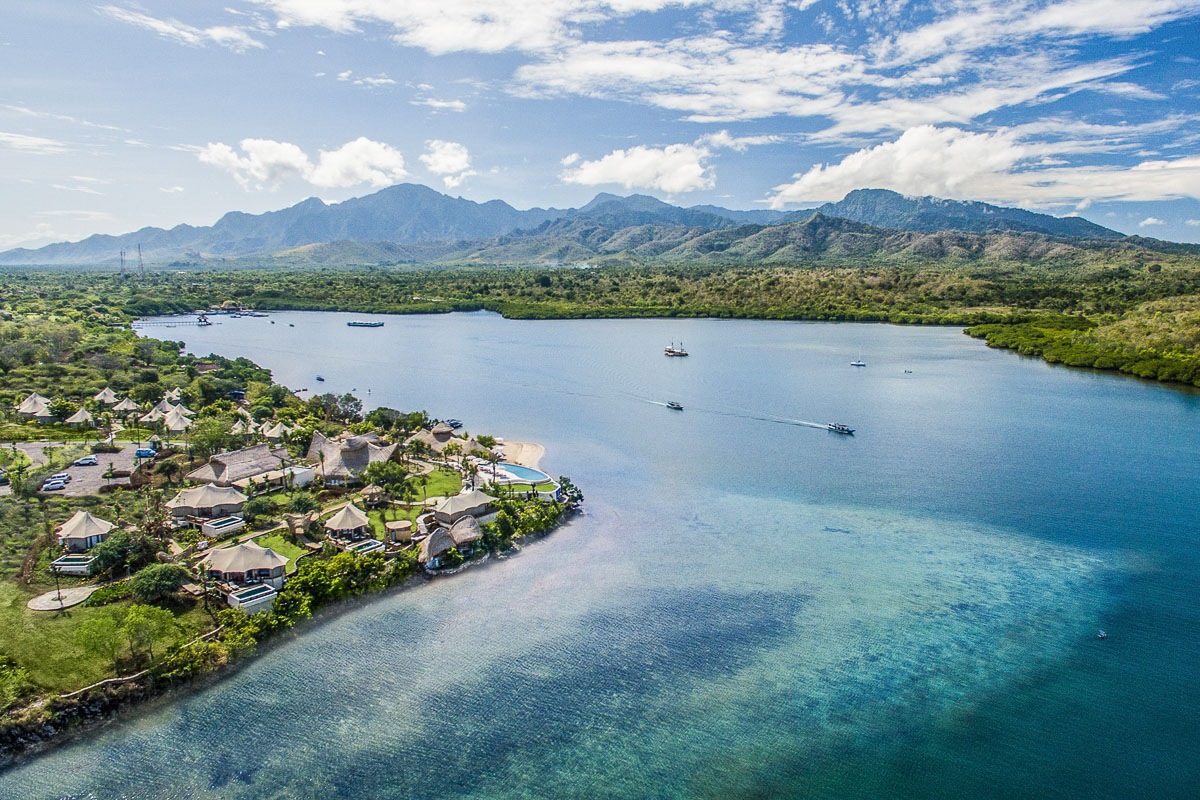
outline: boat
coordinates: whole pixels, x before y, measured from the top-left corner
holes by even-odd
[[[316,377],[315,375],[315,380],[319,382],[324,382],[325,378],[321,375],[317,375]]]
[[[347,321],[347,326],[351,327],[374,328],[383,327],[385,323],[381,321],[372,322],[360,321]]]
[[[683,410],[684,407],[679,403],[675,401],[670,401],[666,403],[666,408],[673,410]]]
[[[461,428],[463,425],[463,421],[456,419],[450,419],[446,420],[446,424],[455,429]]]
[[[855,430],[842,423],[834,423],[832,422],[827,424],[827,430],[840,434],[853,435],[854,431]]]
[[[849,363],[854,367],[865,367],[867,363],[863,360],[861,351],[858,359]]]
[[[292,323],[289,323],[288,327],[294,327],[296,326]]]
[[[671,357],[686,357],[690,354],[683,348],[682,341],[677,348],[672,341],[671,345],[664,349],[665,355]]]
[[[1097,638],[1100,639],[1104,639],[1108,636],[1107,635],[1106,631],[1102,630],[1100,630],[1097,634]]]

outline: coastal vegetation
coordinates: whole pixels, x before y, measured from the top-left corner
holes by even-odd
[[[14,306],[67,317],[71,326],[64,330],[34,323],[8,334],[0,322],[0,374],[12,383],[48,390],[53,380],[103,385],[109,360],[100,357],[106,337],[122,350],[196,369],[199,361],[167,346],[138,345],[127,331],[104,329],[90,356],[47,367],[84,319],[124,322],[142,315],[186,312],[225,303],[267,310],[331,310],[397,313],[429,313],[488,310],[518,319],[680,317],[873,321],[967,326],[990,344],[1072,365],[1121,370],[1149,378],[1200,385],[1200,258],[1192,254],[1118,250],[1105,259],[1028,262],[1002,259],[966,264],[946,258],[876,266],[835,265],[828,259],[792,266],[695,266],[673,265],[537,268],[374,268],[302,270],[260,269],[162,272],[137,280],[109,273],[48,270],[0,273],[0,289]],[[206,397],[212,400],[235,381],[264,383],[250,364],[215,359],[222,372],[198,376]],[[133,364],[112,379],[130,388],[154,366]],[[349,411],[334,398],[318,412],[325,421],[345,419]],[[30,425],[13,427],[6,441],[42,434]]]
[[[238,661],[271,637],[344,598],[397,585],[416,575],[438,572],[418,557],[416,544],[391,541],[385,522],[416,521],[427,499],[457,495],[476,470],[465,451],[497,444],[492,437],[463,438],[438,453],[410,436],[434,425],[427,413],[380,408],[364,413],[363,402],[351,395],[319,395],[305,400],[273,382],[269,372],[246,360],[185,354],[182,343],[140,337],[129,328],[133,307],[149,283],[168,288],[160,275],[136,287],[99,276],[47,275],[0,278],[0,469],[7,495],[0,498],[0,751],[11,756]],[[268,428],[279,431],[264,470],[278,469],[284,458],[300,464],[317,432],[326,437],[385,437],[397,442],[394,458],[373,463],[360,477],[383,495],[371,512],[370,534],[389,543],[387,551],[363,555],[334,540],[320,525],[347,502],[365,504],[364,494],[335,480],[326,485],[324,459],[310,462],[311,485],[246,485],[245,527],[224,535],[172,524],[169,500],[212,455],[264,441]],[[289,576],[267,610],[252,614],[225,605],[230,588],[214,588],[199,560],[207,553],[245,541],[281,556]],[[446,552],[439,566],[443,569],[511,549],[521,537],[547,532],[583,499],[565,478],[562,493],[544,497],[497,496],[495,519],[483,525],[479,547]],[[70,552],[58,533],[82,513],[111,527],[85,548],[89,574],[69,574],[51,564]],[[44,478],[94,453],[91,492],[46,493]],[[126,470],[104,464],[131,441],[149,449]],[[36,392],[45,402],[35,414],[15,410]],[[90,414],[90,424],[63,424],[77,411]],[[176,430],[165,421],[182,409],[188,414]],[[39,610],[29,604],[48,598],[50,605]],[[312,514],[313,524],[291,524]],[[154,417],[158,405],[171,412]],[[64,603],[69,592],[85,593]]]

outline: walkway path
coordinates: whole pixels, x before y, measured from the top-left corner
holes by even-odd
[[[93,586],[70,587],[61,590],[61,601],[57,590],[51,591],[28,600],[27,607],[35,611],[57,611],[63,608],[68,608],[83,603],[94,592],[101,587]]]

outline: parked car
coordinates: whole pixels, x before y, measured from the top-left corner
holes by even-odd
[[[65,489],[67,484],[63,481],[47,480],[41,487],[41,492],[59,491]]]
[[[153,458],[157,456],[157,451],[149,448],[140,448],[135,451],[135,456],[139,458]]]
[[[74,466],[97,466],[99,462],[97,455],[89,455],[74,461]]]
[[[57,473],[50,476],[46,479],[49,482],[53,482],[60,481],[64,483],[70,483],[71,477],[68,473],[62,472],[61,473]]]
[[[446,420],[446,424],[455,429],[461,428],[463,425],[463,421],[456,419],[450,419]]]

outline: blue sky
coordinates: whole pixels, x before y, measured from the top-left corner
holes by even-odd
[[[182,223],[211,224],[226,210],[265,212],[315,195],[333,202],[406,180],[479,201],[499,198],[518,206],[580,206],[598,191],[648,193],[679,204],[714,203],[736,208],[802,208],[840,197],[853,188],[876,187],[1077,214],[1121,231],[1181,241],[1200,241],[1200,0],[942,0],[538,0],[228,0],[227,4],[174,0],[82,2],[76,0],[7,0],[0,22],[0,248]]]

